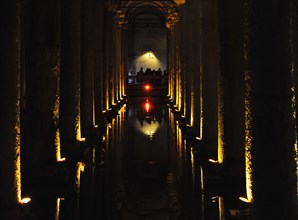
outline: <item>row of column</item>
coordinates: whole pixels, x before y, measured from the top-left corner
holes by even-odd
[[[113,24],[112,12],[106,10],[105,1],[86,1],[76,0],[72,1],[64,0],[28,1],[14,0],[4,2],[1,7],[1,26],[3,33],[1,37],[1,66],[2,71],[1,90],[3,96],[1,100],[0,151],[0,188],[1,208],[13,207],[21,202],[21,177],[26,179],[27,171],[33,172],[33,176],[37,178],[42,175],[50,177],[44,168],[53,166],[60,161],[76,154],[82,141],[88,142],[88,138],[104,122],[103,117],[125,98],[124,59],[122,55],[124,50],[123,41],[125,34]]]
[[[295,94],[297,94],[297,22],[297,5],[294,0],[266,2],[261,2],[256,0],[226,1],[209,1],[202,0],[189,2],[179,7],[180,13],[180,22],[173,31],[169,33],[169,98],[181,115],[182,121],[188,125],[193,135],[199,139],[199,146],[210,157],[217,160],[223,171],[223,178],[228,181],[243,183],[246,190],[247,202],[252,205],[253,215],[258,219],[270,218],[275,219],[295,219],[297,215],[297,158],[298,154],[297,145],[297,130]]]

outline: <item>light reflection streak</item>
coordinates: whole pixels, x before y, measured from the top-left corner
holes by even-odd
[[[60,216],[60,204],[62,200],[63,202],[64,198],[57,198],[56,203],[56,211],[55,220],[59,220]]]
[[[204,195],[205,191],[204,178],[203,168],[204,167],[200,166],[200,175],[201,179],[200,177],[201,185],[201,194],[202,198],[201,196],[202,210],[202,216],[204,216],[204,211],[205,205],[204,206],[205,202],[204,204],[205,197],[205,193]]]
[[[194,154],[193,147],[191,147],[191,153],[190,151],[191,155],[191,166],[192,182],[192,192],[194,192],[195,186],[195,174],[196,176],[195,171],[195,163]]]
[[[77,162],[77,169],[76,176],[76,180],[75,180],[77,192],[81,191],[80,190],[80,184],[81,176],[81,172],[84,172],[85,168],[85,164],[81,162]]]
[[[224,201],[223,197],[219,196],[218,199],[219,216],[219,220],[225,220],[225,212],[224,205]]]

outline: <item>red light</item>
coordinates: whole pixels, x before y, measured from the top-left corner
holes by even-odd
[[[151,86],[150,88],[150,85],[146,84],[145,86],[145,90],[148,90],[146,91],[150,90]]]
[[[150,102],[149,104],[148,100],[146,100],[145,107],[146,112],[149,112],[151,107]]]

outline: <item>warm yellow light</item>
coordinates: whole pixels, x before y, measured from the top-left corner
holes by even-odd
[[[147,52],[149,59],[154,59],[155,56],[154,55],[152,51],[148,51],[150,52]]]
[[[140,67],[144,67],[152,69],[164,68],[163,65],[156,56],[155,54],[147,52],[136,58],[136,63],[142,64],[139,66],[137,66],[137,69],[140,69]]]
[[[149,112],[150,110],[150,105],[151,104],[147,103],[145,105],[146,112]]]
[[[247,200],[248,202],[252,202],[254,200],[253,195],[253,176],[252,178],[253,170],[252,162],[253,156],[252,152],[253,144],[252,123],[252,110],[251,112],[252,106],[251,94],[252,84],[252,79],[251,74],[250,72],[246,72],[245,77],[246,84],[245,99],[245,161],[246,181],[246,190]]]
[[[81,142],[87,141],[86,140],[86,138],[84,137],[82,137],[77,140]]]
[[[29,197],[25,197],[21,199],[20,203],[22,204],[26,204],[30,202],[31,200],[31,198]]]
[[[213,159],[208,159],[209,162],[214,163],[218,163],[218,161]]]
[[[58,158],[58,162],[62,162],[66,160],[66,158],[64,157],[59,159]]]
[[[197,136],[197,137],[194,138],[197,140],[202,140],[202,138]]]
[[[55,220],[59,220],[60,216],[60,202],[64,200],[64,198],[57,198],[56,203],[56,213]]]
[[[152,123],[150,124],[146,121],[145,120],[142,126],[141,126],[139,122],[140,121],[135,120],[135,126],[138,130],[139,131],[149,137],[149,138],[151,141],[154,135],[157,131],[159,129],[160,125],[159,123]]]
[[[246,203],[251,203],[251,201],[247,198],[243,197],[239,197],[240,200]]]

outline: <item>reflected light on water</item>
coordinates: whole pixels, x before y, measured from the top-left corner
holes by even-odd
[[[147,113],[150,112],[151,108],[151,104],[147,101],[149,100],[146,100],[145,107],[145,109]]]
[[[81,172],[84,172],[85,168],[85,164],[81,162],[78,162],[77,165],[76,179],[75,184],[76,182],[77,191],[79,191],[80,187],[80,182]]]
[[[224,205],[224,201],[223,197],[218,197],[218,201],[219,213],[219,218],[220,220],[224,220],[225,218],[225,212]]]
[[[59,220],[60,216],[60,206],[61,200],[64,200],[64,198],[57,198],[56,203],[56,211],[55,220]]]
[[[152,140],[155,133],[156,133],[160,126],[159,123],[151,123],[151,124],[145,121],[144,120],[142,127],[140,124],[136,119],[135,124],[135,126],[138,130],[139,131],[150,138],[150,140]]]

